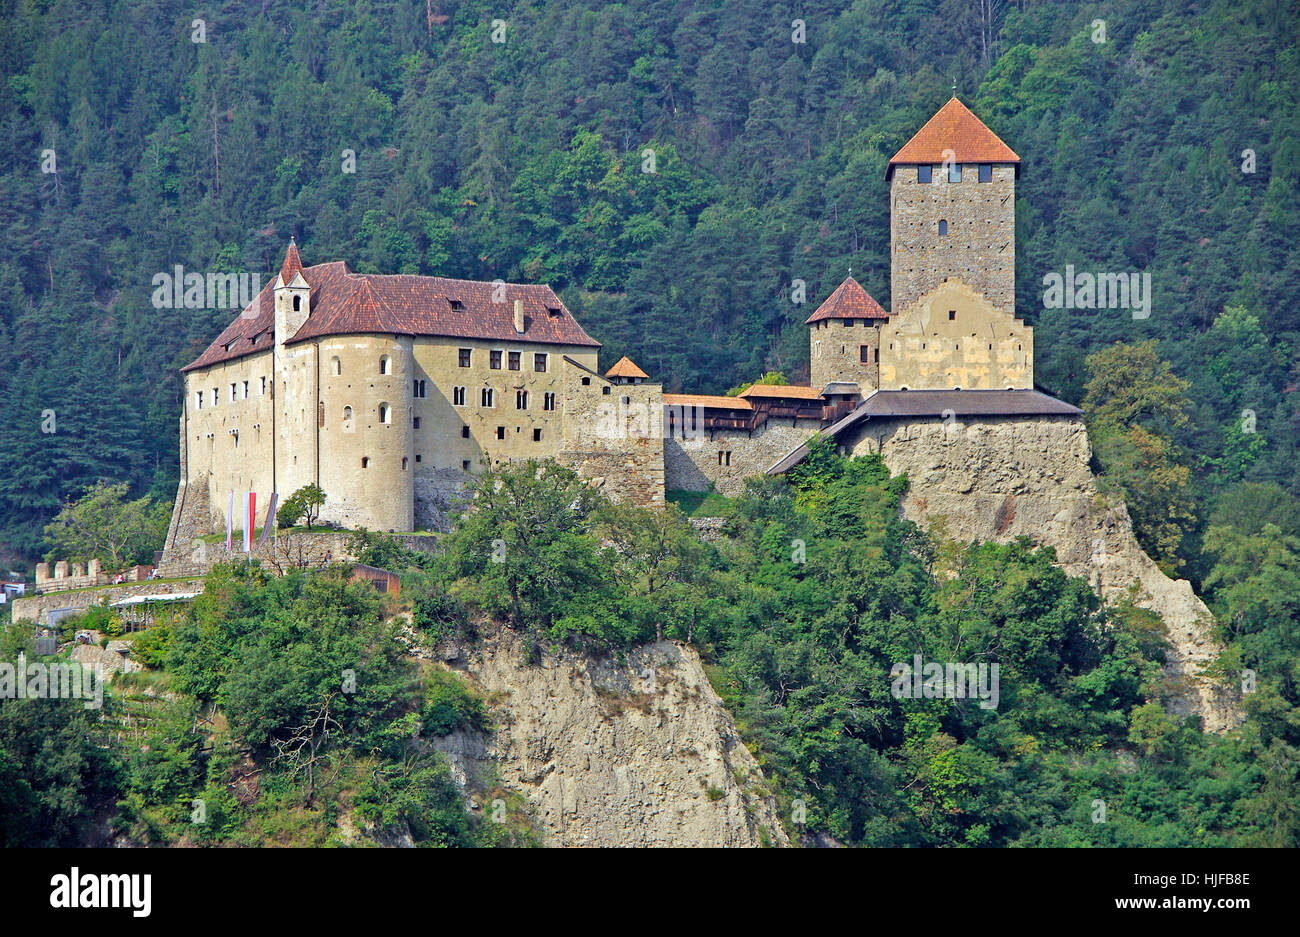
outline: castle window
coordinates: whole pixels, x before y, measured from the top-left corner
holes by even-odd
[[[468,425],[462,425],[461,430],[461,438],[469,438],[470,434]]]
[[[492,350],[490,353],[490,358],[489,367],[492,369],[501,369],[502,365],[502,350]]]
[[[581,380],[582,386],[589,386],[591,382],[589,376],[584,376]]]
[[[353,412],[351,406],[345,406],[343,410],[343,418],[344,422],[353,420]]]
[[[462,386],[455,386],[453,389],[453,406],[464,406],[466,401],[466,387]]]
[[[232,402],[238,399],[237,389],[237,385],[234,381],[230,384],[231,392],[231,398]]]
[[[542,430],[539,428],[533,428],[533,442],[540,442],[542,438]]]
[[[415,461],[419,464],[422,460],[422,455],[417,453],[415,456]]]
[[[534,356],[534,370],[537,372],[546,372],[547,368],[547,354],[543,353],[536,353]]]
[[[336,376],[341,376],[341,360],[337,355],[331,358],[331,373]]]
[[[879,348],[877,347],[873,353],[873,359],[875,363],[879,363]]]
[[[243,393],[244,399],[248,399],[249,395],[248,381],[243,381]]]
[[[948,317],[949,321],[955,321],[956,310],[948,310]]]
[[[368,468],[369,458],[367,457],[362,457],[361,463],[363,469]]]
[[[460,348],[458,352],[459,358],[459,366],[463,368],[471,367],[471,349],[465,348]]]
[[[606,386],[602,387],[602,392],[604,395],[608,395],[611,393],[610,386],[606,385]]]
[[[389,356],[381,356],[379,363],[379,373],[382,375],[386,375],[390,374],[390,366],[391,364]]]
[[[261,389],[261,395],[266,395],[266,377],[262,376],[260,379]]]
[[[860,346],[860,363],[869,363],[870,357],[870,346],[865,344]]]
[[[498,426],[496,429],[496,438],[499,440],[505,440],[505,426]]]
[[[214,386],[212,395],[213,405],[216,406],[219,404],[219,388]]]
[[[929,165],[918,166],[918,183],[932,183],[933,167]]]
[[[391,408],[385,403],[381,403],[378,408],[378,413],[379,421],[384,424],[391,424]]]
[[[421,417],[413,417],[413,428],[418,430],[421,425]]]
[[[991,182],[992,178],[992,168],[991,164],[980,164],[978,168],[978,182],[985,183]]]
[[[295,294],[292,299],[292,307],[294,311],[300,311],[301,305],[301,297]]]
[[[481,406],[488,408],[494,407],[494,390],[490,388],[483,388],[481,391]]]
[[[203,391],[197,391],[197,405],[200,410],[203,408],[203,399],[204,395]]]
[[[938,223],[938,234],[941,236],[946,236],[948,232],[948,225],[947,221],[941,219]]]
[[[844,319],[841,324],[845,327],[852,327],[853,323],[853,319]]]
[[[949,183],[960,183],[962,179],[962,164],[953,164],[949,166],[948,179]]]
[[[403,471],[407,470],[408,462],[407,457],[403,457],[401,461],[401,467]]]
[[[418,379],[413,381],[413,396],[417,398],[426,398],[426,381],[423,379]]]
[[[521,370],[521,352],[513,351],[508,354],[508,370],[517,371]]]
[[[523,410],[527,409],[528,403],[528,391],[524,390],[518,390],[516,393],[516,409]]]
[[[470,460],[462,460],[462,471],[470,471]]]
[[[556,409],[556,394],[551,392],[544,393],[543,410],[552,411]]]

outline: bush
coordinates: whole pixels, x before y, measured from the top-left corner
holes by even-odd
[[[480,730],[488,728],[489,724],[488,714],[484,702],[461,677],[446,670],[435,669],[428,676],[425,687],[425,702],[421,714],[424,732],[437,736],[444,736],[461,729]]]

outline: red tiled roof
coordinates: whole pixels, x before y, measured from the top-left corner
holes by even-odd
[[[828,319],[889,318],[889,314],[877,303],[855,279],[849,276],[818,308],[804,323],[809,324]]]
[[[718,409],[753,410],[752,404],[747,400],[736,397],[709,395],[675,394],[662,394],[664,406],[697,406]]]
[[[648,375],[626,356],[624,356],[607,371],[605,376],[609,378],[634,378],[649,379]]]
[[[890,161],[886,174],[887,179],[892,172],[892,166],[900,164],[941,164],[944,160],[944,150],[952,150],[952,160],[958,163],[1020,163],[1019,156],[954,96],[906,143]]]
[[[351,273],[343,262],[337,261],[300,269],[310,288],[308,319],[286,343],[294,343],[323,336],[362,333],[437,336],[509,342],[529,342],[600,348],[600,344],[586,333],[548,285],[504,284],[504,302],[493,302],[493,283],[411,275],[364,275]],[[273,345],[274,309],[273,280],[197,359],[181,370],[190,371],[259,351]],[[513,314],[515,299],[523,302],[525,332],[515,332]],[[291,256],[298,254],[291,244]]]
[[[292,238],[280,272],[281,282],[286,285],[291,282],[296,274],[302,270],[301,258],[295,242]]]
[[[770,398],[800,399],[817,400],[822,396],[820,392],[810,386],[790,385],[768,385],[754,384],[739,395],[743,398],[761,397]]]

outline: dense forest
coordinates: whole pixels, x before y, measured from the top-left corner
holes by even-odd
[[[551,282],[612,360],[627,352],[670,390],[720,392],[771,369],[807,378],[805,315],[852,270],[877,299],[889,306],[886,161],[955,89],[1019,155],[1017,313],[1036,327],[1037,384],[1074,404],[1084,400],[1084,356],[1113,343],[1150,341],[1188,387],[1187,418],[1164,428],[1156,455],[1187,476],[1163,563],[1201,582],[1203,532],[1216,501],[1242,480],[1298,491],[1294,347],[1299,330],[1300,130],[1296,79],[1300,21],[1286,0],[1126,0],[1105,4],[891,0],[801,3],[789,9],[756,2],[521,3],[509,8],[450,0],[318,0],[221,5],[202,11],[172,0],[0,0],[0,147],[0,539],[12,563],[50,548],[41,531],[63,502],[101,479],[165,503],[176,491],[179,369],[233,316],[231,310],[153,308],[153,276],[174,269],[273,274],[293,233],[309,263],[344,258],[354,269]],[[1154,299],[1146,320],[1119,310],[1044,309],[1043,276],[1071,264],[1081,271],[1150,272]],[[790,302],[793,279],[807,282],[808,305]],[[1111,462],[1140,463],[1149,446]]]

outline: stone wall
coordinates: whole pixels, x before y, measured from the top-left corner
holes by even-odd
[[[1011,311],[1015,308],[1014,277],[1015,233],[1015,168],[1011,164],[992,166],[992,182],[980,183],[976,164],[965,165],[961,183],[948,183],[946,175],[936,167],[933,183],[918,183],[917,166],[894,166],[890,189],[891,211],[891,310],[895,315],[949,278],[959,278],[984,295],[998,310]],[[947,235],[938,234],[938,222],[947,221]]]
[[[864,397],[879,387],[881,337],[879,320],[857,319],[828,319],[813,323],[809,330],[810,352],[810,385],[820,392],[830,382],[856,382]],[[864,345],[866,361],[862,361]]]
[[[329,563],[353,561],[357,558],[350,552],[349,545],[353,533],[345,531],[312,531],[281,535],[277,540],[269,537],[265,546],[256,547],[251,555],[265,566],[282,572],[297,568],[320,568]],[[192,540],[189,550],[168,551],[158,569],[161,575],[168,578],[182,576],[205,576],[215,564],[233,559],[240,560],[248,556],[239,547],[240,541],[236,536],[234,553],[226,553],[224,540],[210,544],[199,539]],[[405,535],[386,535],[410,549],[423,551],[437,549],[436,537],[409,534]]]
[[[683,439],[676,437],[664,441],[664,485],[667,490],[706,491],[712,488],[725,496],[732,497],[742,493],[745,479],[761,474],[789,452],[809,439],[820,429],[820,421],[780,419],[767,422],[751,433],[743,431],[721,431]]]
[[[1033,389],[1033,331],[1010,310],[998,309],[966,283],[953,280],[932,289],[880,328],[881,356],[878,386],[883,389]]]
[[[150,581],[138,583],[84,589],[70,592],[57,592],[50,594],[23,596],[12,601],[12,620],[27,619],[40,624],[46,624],[48,612],[70,609],[80,612],[98,604],[108,604],[133,595],[168,594],[203,591],[205,586],[202,578],[178,582],[164,582]]]
[[[414,477],[415,520],[416,529],[448,532],[453,525],[455,516],[467,506],[472,496],[474,476],[469,472],[454,468],[420,470]]]
[[[662,386],[656,383],[620,384],[589,372],[586,385],[579,379],[570,384],[563,400],[564,416],[564,437],[557,461],[570,468],[594,487],[613,499],[643,506],[662,506],[664,502],[665,478]]]
[[[1007,542],[1023,534],[1038,544],[1054,546],[1060,566],[1070,575],[1086,577],[1108,603],[1123,600],[1136,585],[1136,604],[1161,614],[1173,649],[1165,672],[1173,679],[1175,692],[1167,704],[1174,713],[1201,715],[1208,730],[1220,731],[1241,721],[1235,691],[1214,685],[1200,673],[1222,651],[1212,638],[1213,618],[1186,580],[1172,580],[1138,546],[1123,502],[1100,492],[1089,467],[1091,450],[1083,422],[1075,417],[967,421],[871,420],[840,438],[855,456],[878,451],[893,474],[906,473],[911,485],[903,505],[905,516],[930,528],[940,525],[945,536],[958,542],[987,541]]]

